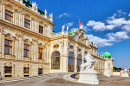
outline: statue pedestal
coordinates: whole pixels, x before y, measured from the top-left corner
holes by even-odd
[[[122,73],[122,77],[129,77],[129,73]]]
[[[93,84],[99,84],[99,79],[98,81],[97,74],[99,74],[95,71],[84,71],[86,72],[82,71],[84,72],[79,72],[80,76],[79,74],[79,78],[78,82],[80,83]]]

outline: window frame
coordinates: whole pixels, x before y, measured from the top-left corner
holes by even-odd
[[[51,69],[54,70],[60,70],[61,61],[59,60],[61,60],[60,56],[60,52],[58,51],[54,51],[51,56]]]
[[[30,29],[30,20],[26,18],[24,18],[24,27]],[[25,25],[26,23],[26,27]],[[28,21],[25,21],[26,20]],[[29,22],[29,23],[28,24],[28,22]],[[28,28],[28,26],[29,26],[29,27]]]
[[[5,66],[4,69],[4,73],[12,73],[12,66]],[[7,69],[7,70],[6,71],[6,69]]]
[[[9,20],[7,21],[13,22],[13,12],[10,11],[6,9],[5,10],[5,20]],[[8,19],[7,19],[6,18],[6,14],[8,17]],[[6,12],[6,11],[8,11],[8,15]],[[9,14],[12,13],[12,16]],[[11,21],[9,19],[12,18]]]
[[[43,48],[39,47],[38,50],[38,59],[43,59]],[[40,51],[39,52],[39,50],[40,50]],[[42,56],[41,57],[41,55],[42,55]],[[39,58],[39,56],[40,56],[40,57]]]
[[[39,33],[42,34],[43,34],[43,28],[40,24],[39,26]]]
[[[25,57],[26,57],[29,58],[30,54],[29,56],[30,52],[30,45],[26,44],[25,43],[24,46],[25,46],[26,45],[26,50],[25,47],[24,48],[24,51],[27,51],[26,52],[26,56],[25,56],[25,52],[24,52],[24,58]],[[29,47],[27,50],[27,46]],[[28,50],[28,54],[27,56],[27,52]]]
[[[8,41],[8,45],[5,44],[5,40],[4,43],[4,54],[9,55],[12,55],[12,53],[13,41],[12,40],[4,39]],[[8,49],[7,54],[5,52],[5,46],[8,47]],[[12,48],[11,49],[11,54],[9,54],[9,48]],[[9,43],[9,42],[11,41],[11,47]]]
[[[24,67],[23,70],[24,75],[25,74],[29,74],[29,72],[30,68],[28,67]],[[28,69],[27,73],[26,70],[26,69]]]

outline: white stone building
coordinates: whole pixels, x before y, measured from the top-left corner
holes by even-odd
[[[47,12],[45,9],[45,13],[38,9],[36,3],[32,3],[32,6],[29,0],[0,0],[0,70],[2,77],[23,77],[36,75],[41,74],[59,72],[79,72],[80,68],[80,64],[84,62],[84,56],[89,53],[94,57],[94,59],[98,60],[95,65],[95,70],[101,73],[103,73],[105,69],[110,69],[111,76],[112,75],[113,71],[113,63],[114,59],[112,57],[110,58],[104,58],[104,57],[97,54],[97,45],[90,41],[83,30],[84,29],[80,29],[74,32],[72,32],[64,31],[64,25],[62,28],[62,32],[57,33],[53,34],[53,26],[55,25],[53,22],[53,16],[51,13],[48,17]],[[69,29],[68,27],[67,30]]]

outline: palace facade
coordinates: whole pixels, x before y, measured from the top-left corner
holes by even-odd
[[[113,72],[113,63],[114,59],[111,57],[108,58],[108,54],[103,56],[98,54],[97,53],[97,45],[90,41],[86,35],[82,28],[78,30],[76,28],[73,33],[68,31],[69,27],[67,27],[67,31],[64,31],[64,25],[62,28],[62,32],[57,33],[53,33],[53,27],[56,23],[53,23],[53,14],[49,14],[49,16],[47,15],[47,11],[43,12],[39,10],[35,2],[31,4],[29,0],[0,0],[0,68],[1,76],[4,77],[20,77],[33,76],[41,74],[49,73],[62,72],[79,72],[80,70],[80,64],[85,62],[85,61],[84,57],[89,53],[90,54],[95,58],[92,58],[96,60],[99,61],[95,63],[95,70],[99,72],[100,73],[104,73],[104,70],[109,69],[110,71],[111,76]]]

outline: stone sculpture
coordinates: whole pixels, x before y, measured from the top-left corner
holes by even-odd
[[[97,75],[98,73],[94,70],[94,66],[95,62],[93,59],[92,61],[93,57],[89,54],[88,53],[85,57],[86,63],[81,64],[81,69],[79,73],[79,77],[80,75],[78,82],[80,83],[93,84],[99,84],[99,79],[98,81]]]
[[[88,62],[81,64],[81,71],[94,71],[94,66],[93,66],[95,63],[95,61],[91,59],[94,58],[89,54],[85,56],[85,60]]]
[[[69,29],[69,25],[67,25],[67,32]]]
[[[62,26],[62,31],[64,31],[65,25]]]
[[[129,71],[126,67],[122,72],[122,77],[129,77]]]

